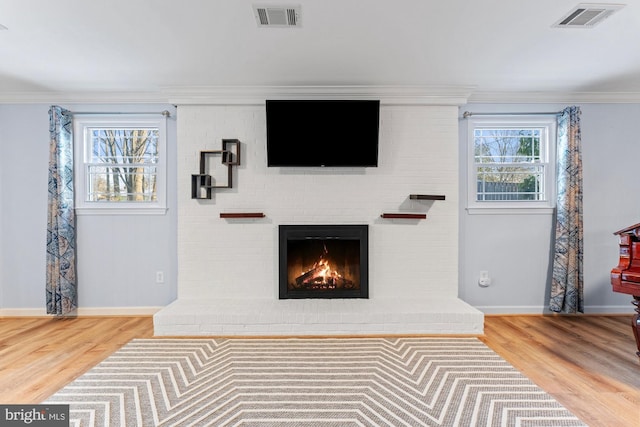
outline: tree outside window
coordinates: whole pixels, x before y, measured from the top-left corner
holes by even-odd
[[[77,214],[164,214],[166,210],[166,118],[153,115],[121,115],[115,114],[88,115],[74,118],[76,209]]]
[[[157,201],[157,182],[156,178],[158,157],[158,129],[114,129],[94,128],[90,130],[91,138],[91,158],[87,166],[88,170],[89,190],[87,194],[89,201],[107,201],[114,202],[123,201],[136,202]]]
[[[474,130],[474,159],[476,167],[477,181],[477,201],[494,200],[544,200],[544,165],[541,149],[541,129],[480,128]]]
[[[552,213],[555,202],[555,137],[557,121],[555,116],[542,117],[521,115],[503,116],[468,118],[468,134],[467,211],[472,214],[493,214],[524,213],[541,214]]]

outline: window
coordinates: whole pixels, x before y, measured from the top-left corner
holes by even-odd
[[[555,159],[554,151],[556,118],[518,118],[469,119],[469,158],[468,207],[471,213],[489,213],[504,209],[530,209],[539,213],[550,212],[554,205]]]
[[[81,117],[74,119],[74,138],[76,150],[76,206],[79,213],[164,213],[166,205],[165,201],[166,129],[164,118],[97,116]]]

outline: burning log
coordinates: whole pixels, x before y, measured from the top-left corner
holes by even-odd
[[[298,288],[304,287],[308,288],[323,289],[350,288],[354,287],[353,281],[346,279],[336,271],[331,268],[326,260],[322,259],[312,266],[312,268],[301,275],[295,278],[295,286]]]
[[[321,274],[324,269],[324,267],[317,264],[313,268],[299,276],[295,280],[296,286],[301,287],[305,286],[305,284],[313,281],[317,277]]]

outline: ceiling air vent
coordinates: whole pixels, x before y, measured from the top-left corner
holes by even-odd
[[[624,4],[593,4],[586,3],[578,5],[566,14],[559,20],[553,24],[553,27],[562,28],[591,28],[605,19],[618,10],[625,6]]]
[[[295,5],[281,6],[275,5],[253,5],[254,14],[259,27],[301,27],[300,17],[301,19],[301,5]]]

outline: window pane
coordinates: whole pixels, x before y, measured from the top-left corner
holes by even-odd
[[[91,165],[88,166],[88,178],[89,184],[88,201],[107,201],[116,202],[120,201],[133,202],[143,202],[156,201],[156,177],[157,171],[155,166],[129,165],[122,164],[113,166]]]
[[[477,201],[500,200],[544,200],[544,165],[535,165],[527,166],[515,163],[506,165],[485,165],[477,166]]]
[[[475,129],[474,134],[474,154],[476,163],[515,163],[519,162],[530,163],[538,163],[542,161],[541,156],[541,149],[540,145],[541,135],[541,129]]]
[[[95,128],[91,130],[91,154],[90,163],[157,163],[158,159],[158,143],[159,129],[97,129]]]
[[[148,129],[127,129],[93,128],[90,131],[90,156],[87,167],[88,190],[87,195],[88,201],[133,202],[148,202],[157,200],[156,189],[156,178],[157,170],[155,166],[158,161],[158,144],[159,132],[158,128]]]

